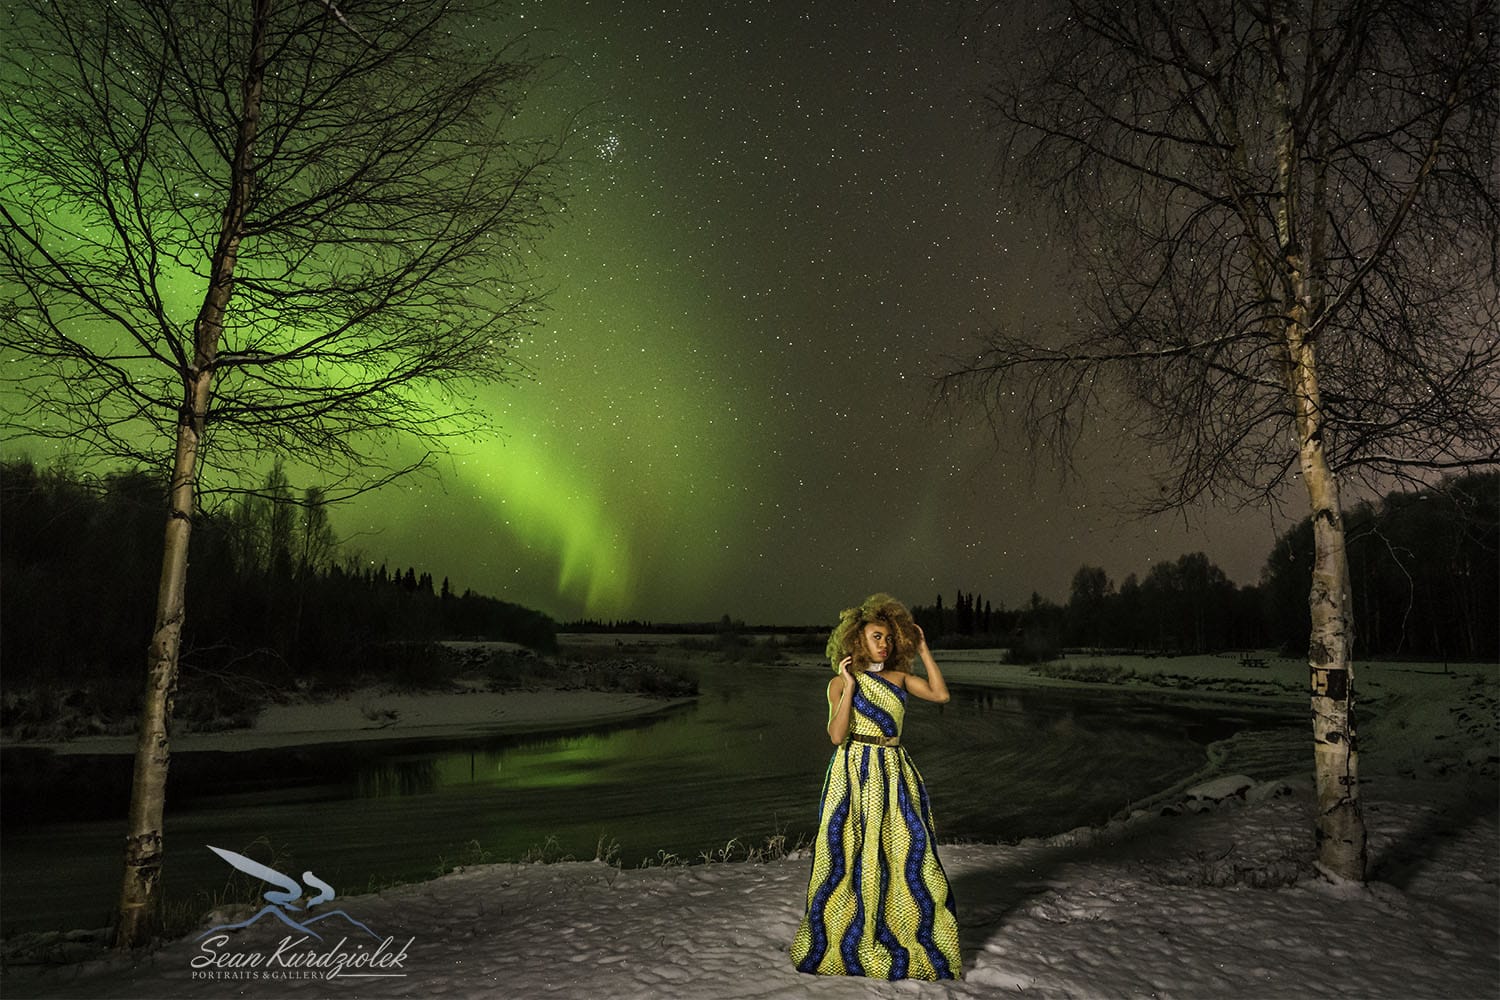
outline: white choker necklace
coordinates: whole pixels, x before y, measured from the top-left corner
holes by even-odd
[[[883,670],[884,666],[884,662],[872,662],[867,669],[868,672],[877,673]]]

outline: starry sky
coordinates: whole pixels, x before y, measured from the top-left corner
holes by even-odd
[[[1156,461],[1101,425],[1084,450],[1077,480],[1064,485],[1045,454],[1032,475],[1023,441],[995,437],[976,419],[932,408],[931,377],[974,348],[976,333],[1067,311],[1066,256],[993,180],[995,145],[974,102],[984,71],[961,34],[957,7],[894,2],[855,5],[711,0],[682,5],[619,0],[535,0],[516,8],[540,47],[561,57],[536,99],[541,113],[584,108],[588,119],[564,213],[532,263],[550,307],[524,354],[531,380],[481,391],[495,435],[456,446],[431,475],[352,502],[333,515],[342,539],[370,561],[417,569],[569,620],[578,616],[700,622],[726,614],[754,623],[820,623],[875,589],[924,605],[959,588],[1011,607],[1039,594],[1061,603],[1080,564],[1102,565],[1115,580],[1200,549],[1240,584],[1254,583],[1276,532],[1288,526],[1265,513],[1190,512],[1187,517],[1129,520],[1116,507]]]

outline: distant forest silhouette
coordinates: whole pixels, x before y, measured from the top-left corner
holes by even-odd
[[[1063,649],[1104,648],[1168,655],[1271,648],[1296,658],[1306,654],[1310,629],[1308,598],[1313,558],[1312,520],[1308,517],[1276,540],[1257,585],[1237,586],[1200,551],[1152,565],[1143,580],[1131,573],[1117,587],[1102,568],[1083,565],[1074,575],[1068,602],[1059,606],[1034,593],[1027,605],[1012,610],[994,606],[979,593],[959,591],[952,603],[912,608],[916,622],[946,645],[1008,646],[1013,661],[1030,662],[1051,658]],[[1377,503],[1361,502],[1344,512],[1354,605],[1355,655],[1359,658],[1477,661],[1500,660],[1500,472],[1451,478],[1436,489],[1390,493]]]
[[[1257,584],[1238,586],[1200,551],[1153,565],[1142,579],[1132,572],[1117,586],[1103,568],[1084,565],[1075,572],[1066,604],[1059,605],[1034,592],[1025,606],[1008,609],[973,591],[958,590],[948,602],[940,593],[930,605],[912,605],[913,616],[936,648],[1007,647],[1012,662],[1037,662],[1071,649],[1106,649],[1164,655],[1204,654],[1234,650],[1274,649],[1294,658],[1306,655],[1310,629],[1308,600],[1313,554],[1312,523],[1308,517],[1277,539]],[[1355,609],[1355,652],[1361,658],[1475,661],[1500,660],[1500,472],[1450,478],[1434,489],[1391,493],[1378,502],[1359,502],[1344,513]],[[691,624],[589,619],[566,623],[565,631],[609,631],[675,634],[710,631],[740,633],[826,633],[827,626],[748,626],[726,614],[720,622]]]
[[[458,594],[423,571],[365,567],[337,543],[316,490],[295,497],[278,469],[258,491],[240,496],[195,518],[177,717],[189,723],[245,724],[268,698],[289,691],[341,691],[375,679],[413,688],[427,687],[444,673],[431,644],[438,639],[466,638],[511,641],[542,651],[555,649],[556,622],[539,611],[468,591]],[[162,480],[144,471],[120,472],[88,484],[59,470],[13,461],[0,464],[0,658],[5,664],[7,726],[21,710],[49,716],[69,707],[97,716],[105,729],[130,719],[141,695],[143,668],[160,567],[165,498]],[[56,694],[51,704],[13,704],[12,692],[42,688]]]
[[[178,717],[201,724],[246,724],[266,698],[290,691],[342,691],[375,679],[418,689],[443,678],[446,668],[434,662],[433,641],[466,638],[513,641],[544,652],[555,649],[558,624],[539,611],[468,591],[458,594],[425,570],[373,568],[338,543],[316,490],[295,497],[278,469],[254,492],[239,495],[196,518]],[[5,663],[7,726],[19,711],[54,712],[71,700],[80,711],[129,717],[140,696],[140,673],[159,566],[164,504],[161,480],[144,471],[120,472],[92,482],[24,461],[0,462],[0,659]],[[1006,609],[971,591],[912,609],[935,646],[1001,646],[1018,662],[1042,661],[1070,648],[1111,649],[1174,655],[1271,648],[1296,657],[1306,652],[1312,542],[1309,520],[1278,538],[1257,585],[1237,586],[1202,553],[1186,554],[1116,583],[1100,567],[1079,567],[1065,605],[1035,595],[1022,607]],[[1365,658],[1500,660],[1500,472],[1449,479],[1436,489],[1394,494],[1346,511],[1358,657]],[[660,625],[639,621],[578,621],[565,630],[751,633],[789,630],[784,626],[749,626],[726,615],[717,623]],[[50,704],[14,703],[14,691],[51,691]]]

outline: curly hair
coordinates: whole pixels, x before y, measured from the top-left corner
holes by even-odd
[[[905,671],[915,655],[917,647],[917,630],[911,614],[903,604],[888,594],[878,593],[867,598],[860,606],[842,610],[839,622],[831,632],[825,651],[835,672],[839,672],[839,663],[846,657],[853,657],[851,668],[856,673],[866,670],[871,662],[863,638],[863,630],[866,625],[877,622],[886,625],[892,636],[891,653],[886,662],[887,668]]]

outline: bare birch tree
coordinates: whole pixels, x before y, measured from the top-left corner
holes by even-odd
[[[1015,420],[1037,445],[1071,454],[1090,415],[1104,405],[1171,461],[1146,507],[1159,510],[1208,501],[1249,504],[1274,500],[1300,478],[1316,530],[1309,649],[1319,863],[1332,875],[1363,880],[1367,848],[1359,797],[1349,582],[1342,522],[1341,481],[1358,475],[1377,485],[1495,462],[1500,456],[1500,329],[1497,325],[1497,63],[1493,0],[1075,0],[1036,4],[1029,22],[1012,4],[987,10],[982,29],[997,56],[988,102],[1002,141],[1000,169],[1004,185],[1050,209],[1049,221],[1076,256],[1075,318],[1047,330],[1001,329],[939,381],[951,401],[979,401],[993,426]]]
[[[371,481],[381,450],[403,436],[437,442],[474,424],[466,385],[516,377],[514,349],[533,323],[537,304],[520,267],[522,254],[554,209],[558,145],[517,135],[516,115],[541,65],[518,41],[505,42],[500,11],[482,0],[131,0],[25,0],[9,8],[0,117],[0,332],[8,429],[69,440],[73,453],[149,462],[170,472],[164,546],[133,784],[117,943],[134,946],[148,939],[159,902],[165,794],[190,536],[209,455],[224,480],[271,455],[301,461],[354,488]]]

